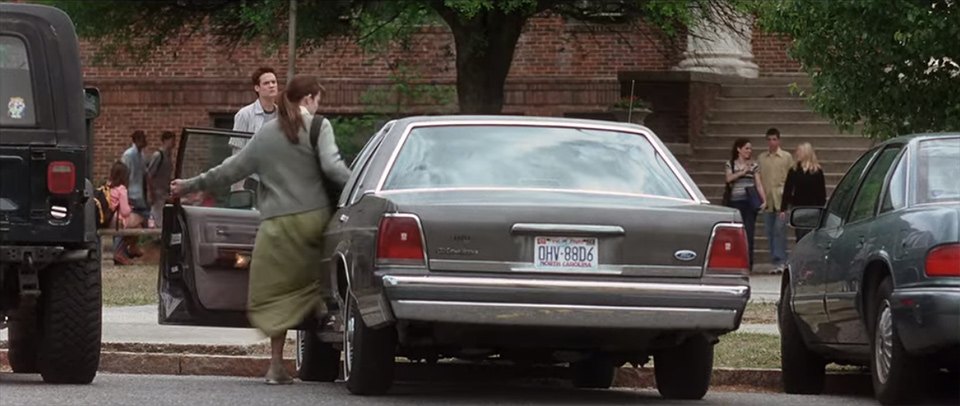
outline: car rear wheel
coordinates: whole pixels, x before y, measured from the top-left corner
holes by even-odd
[[[24,308],[18,309],[10,315],[9,332],[9,345],[8,356],[11,369],[15,373],[38,373],[39,334],[36,310],[33,306],[25,306],[21,304]]]
[[[672,399],[702,399],[709,389],[712,371],[714,347],[704,335],[696,335],[688,339],[680,346],[660,351],[654,355],[654,370],[658,392],[665,398]]]
[[[340,351],[331,344],[322,342],[314,331],[308,331],[298,330],[296,337],[296,364],[299,380],[313,382],[333,382],[339,377],[340,369]]]
[[[396,347],[396,330],[391,326],[375,329],[366,326],[360,314],[356,300],[348,294],[344,320],[344,377],[347,388],[354,395],[376,396],[386,393],[392,385],[394,377],[394,363]]]
[[[575,387],[580,388],[605,389],[611,386],[614,379],[616,368],[609,356],[602,355],[592,355],[584,359],[570,364],[572,375],[572,382]]]
[[[101,349],[101,313],[102,309],[100,260],[98,255],[85,261],[56,264],[41,273],[42,306],[41,311],[42,335],[39,354],[39,371],[44,381],[49,383],[84,384],[92,382],[98,369]]]
[[[778,307],[778,320],[780,331],[782,381],[785,392],[789,394],[821,394],[824,387],[826,362],[820,355],[812,351],[806,346],[798,326],[798,321],[789,304],[791,293],[789,282],[785,281]]]
[[[904,348],[900,339],[893,321],[890,297],[893,291],[892,280],[888,277],[879,284],[872,302],[873,327],[871,345],[871,374],[876,398],[882,404],[902,404],[916,399],[920,393],[919,389],[924,382],[929,368],[925,367],[922,360],[909,354]]]

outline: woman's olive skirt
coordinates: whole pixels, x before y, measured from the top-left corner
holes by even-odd
[[[323,233],[331,214],[328,207],[307,212],[276,217],[263,221],[258,231],[252,256],[249,285],[248,316],[252,325],[270,337],[282,334],[300,324],[306,317],[317,311],[325,311],[321,297],[326,292],[329,279],[323,275],[319,263],[322,253]]]

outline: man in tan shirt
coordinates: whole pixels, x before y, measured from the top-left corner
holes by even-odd
[[[780,147],[780,131],[775,128],[769,128],[766,133],[768,149],[759,155],[758,159],[765,197],[766,205],[764,209],[764,224],[769,243],[774,273],[782,273],[787,259],[786,248],[786,228],[785,221],[779,215],[783,208],[781,206],[784,186],[789,170],[794,164],[793,158],[789,152],[783,151]]]

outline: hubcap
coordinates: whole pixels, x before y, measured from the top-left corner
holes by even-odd
[[[875,333],[875,367],[878,379],[881,384],[885,384],[889,378],[890,368],[892,360],[893,342],[893,329],[892,314],[888,300],[884,300],[881,304],[880,314]]]
[[[353,353],[353,346],[356,324],[356,320],[353,314],[349,310],[350,305],[348,304],[345,311],[347,314],[344,332],[344,376],[345,380],[349,380],[352,369]]]

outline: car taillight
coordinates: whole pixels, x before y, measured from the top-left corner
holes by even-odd
[[[425,260],[421,225],[417,217],[409,214],[388,214],[381,219],[378,232],[377,257],[377,263],[382,264],[413,265],[423,265]]]
[[[48,191],[52,194],[62,195],[71,193],[75,190],[76,177],[75,166],[72,162],[66,161],[55,161],[48,164],[47,181]]]
[[[708,252],[708,262],[706,268],[709,273],[734,274],[749,274],[750,269],[748,244],[746,234],[742,224],[720,224],[715,227],[714,232]]]
[[[925,269],[926,276],[937,277],[960,277],[960,243],[953,243],[936,247],[929,251],[926,258]]]

